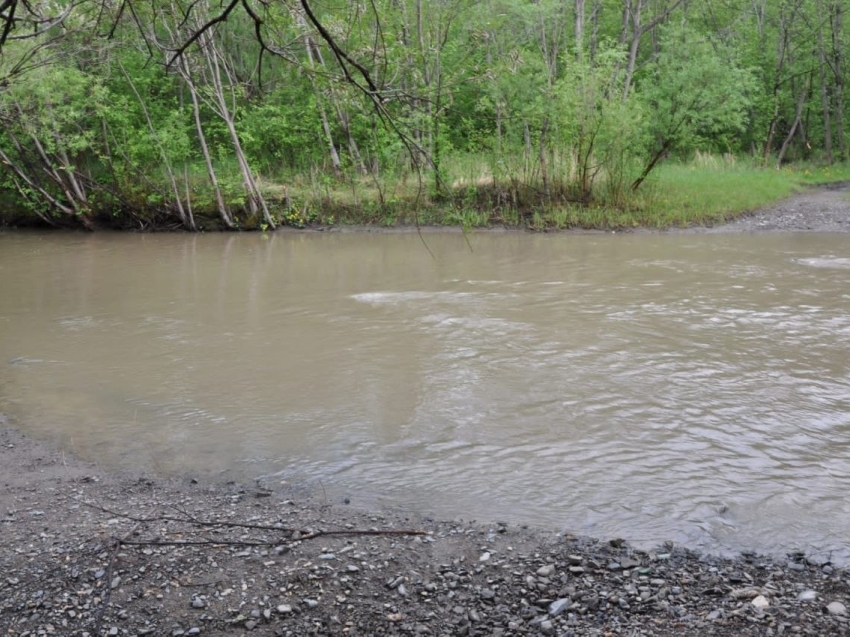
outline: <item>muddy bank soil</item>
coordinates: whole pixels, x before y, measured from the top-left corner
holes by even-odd
[[[109,474],[7,428],[0,430],[0,635],[36,636],[41,635],[276,635],[574,636],[789,635],[849,635],[850,574],[825,562],[808,561],[804,556],[713,558],[668,545],[644,553],[617,539],[598,540],[494,523],[446,522],[324,504],[321,498],[262,485],[202,484],[188,478],[169,480],[146,476]]]

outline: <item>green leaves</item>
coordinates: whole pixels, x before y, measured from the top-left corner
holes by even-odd
[[[732,54],[717,48],[703,35],[684,28],[663,38],[660,52],[652,69],[638,83],[638,98],[650,115],[648,131],[654,147],[664,145],[668,151],[684,149],[716,150],[727,151],[735,147],[735,138],[746,129],[755,83],[751,71],[738,67]]]

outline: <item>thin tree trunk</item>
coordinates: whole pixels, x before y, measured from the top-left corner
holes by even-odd
[[[589,52],[591,61],[595,59],[598,47],[600,15],[602,7],[602,0],[595,0],[590,16],[589,20],[592,26],[590,39]]]
[[[28,188],[36,191],[55,209],[64,214],[71,216],[75,215],[75,210],[65,205],[32,179],[29,176],[25,170],[15,162],[0,146],[0,159],[9,170],[12,171],[16,187],[24,199],[29,199],[18,181],[25,183]],[[37,215],[53,226],[53,222],[47,217],[36,211]]]
[[[798,129],[801,126],[803,110],[809,88],[808,81],[804,84],[797,102],[795,118],[790,130],[781,147],[777,158],[776,167],[780,168],[785,155]]]
[[[545,197],[548,202],[551,198],[551,190],[549,180],[547,155],[546,144],[546,140],[549,124],[549,118],[545,116],[541,129],[540,146],[539,159],[541,171],[541,178]]]
[[[780,91],[782,83],[782,75],[787,56],[788,46],[788,33],[786,17],[783,13],[780,17],[780,31],[777,41],[777,64],[774,75],[774,81],[772,94],[773,104],[773,113],[769,124],[762,154],[763,164],[767,165],[772,149],[780,112]]]
[[[832,145],[832,133],[831,126],[829,93],[826,78],[827,78],[826,71],[827,61],[823,33],[823,24],[821,20],[818,27],[819,70],[822,114],[824,130],[824,148],[828,164],[833,164]],[[818,3],[818,13],[822,15],[823,9],[820,1]]]
[[[843,51],[842,33],[843,27],[843,0],[835,0],[831,5],[831,23],[833,70],[835,86],[835,107],[836,135],[839,147],[840,159],[843,160],[847,158],[844,133],[844,116],[843,112],[844,102]]]
[[[628,0],[625,11],[623,22],[623,33],[627,32],[628,17],[632,25],[632,37],[630,45],[623,91],[623,102],[627,99],[630,91],[636,65],[639,46],[643,35],[652,30],[667,18],[685,0],[673,0],[672,4],[663,8],[651,21],[645,24],[642,23],[642,12],[645,7],[645,0]],[[620,38],[625,39],[622,33]]]
[[[125,79],[135,96],[140,106],[149,130],[155,141],[158,149],[169,180],[180,220],[184,227],[192,231],[196,230],[194,219],[192,215],[191,208],[187,211],[184,207],[177,182],[169,157],[162,144],[159,136],[154,127],[145,103],[138,91],[131,77],[126,71],[123,65],[119,61],[118,66]]]
[[[585,8],[585,0],[575,0],[575,12],[574,31],[576,54],[577,59],[581,59],[583,57],[584,47],[584,30]]]
[[[323,130],[329,147],[329,151],[334,171],[338,179],[342,174],[341,161],[333,140],[333,137],[328,120],[324,102],[323,96],[317,86],[314,73],[315,65],[313,50],[315,46],[306,29],[303,38],[304,44],[308,59],[310,72],[309,76],[316,98]],[[299,25],[303,30],[305,28],[303,16],[298,16]]]
[[[225,123],[228,130],[236,159],[243,177],[243,184],[248,197],[249,209],[252,215],[262,214],[262,218],[268,226],[273,229],[277,226],[272,219],[265,200],[255,178],[242,148],[234,122],[233,109],[228,106],[221,78],[222,74],[226,75],[231,91],[234,84],[234,80],[230,73],[225,60],[221,59],[213,38],[209,33],[205,33],[199,40],[200,47],[209,68],[215,95],[215,101],[218,107],[219,114]]]
[[[226,207],[217,178],[201,120],[200,113],[200,106],[195,86],[192,82],[187,62],[185,56],[180,56],[179,65],[191,97],[195,127],[210,182],[213,189],[219,213],[222,220],[229,229],[234,227],[233,219]]]

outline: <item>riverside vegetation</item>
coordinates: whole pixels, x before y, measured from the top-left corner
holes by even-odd
[[[251,0],[144,3],[80,0],[56,3],[7,0],[0,7],[0,220],[5,224],[156,229],[273,228],[280,226],[414,223],[569,228],[666,227],[716,223],[784,197],[801,184],[842,180],[850,174],[845,136],[845,0],[542,0],[532,3],[515,0],[385,0],[282,3]]]

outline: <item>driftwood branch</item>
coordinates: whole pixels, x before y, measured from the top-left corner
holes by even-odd
[[[106,586],[102,602],[97,612],[93,634],[97,635],[101,635],[101,628],[105,611],[109,604],[112,588],[112,575],[114,571],[114,567],[117,554],[121,546],[138,528],[140,524],[137,524],[120,538],[115,538],[113,546],[110,552],[109,560],[104,581]]]
[[[159,515],[140,517],[109,509],[97,503],[86,501],[79,501],[82,505],[112,516],[136,522],[136,526],[126,535],[113,538],[114,547],[124,546],[277,546],[282,544],[310,540],[321,537],[344,536],[420,536],[427,535],[426,531],[414,529],[355,529],[317,530],[271,525],[201,519],[178,507],[172,506],[181,516]],[[159,522],[168,522],[187,525],[202,529],[245,529],[275,534],[271,537],[233,540],[221,538],[208,538],[196,540],[167,540],[159,538],[132,540],[128,538],[135,533],[140,525]],[[289,537],[280,537],[284,533]]]

